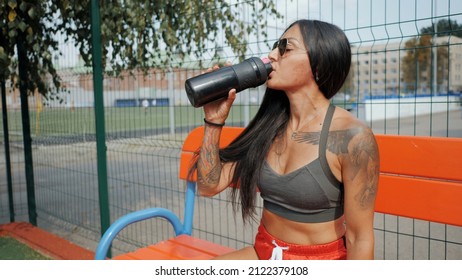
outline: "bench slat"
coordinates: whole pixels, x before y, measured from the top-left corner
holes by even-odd
[[[380,165],[381,172],[432,178],[436,178],[462,181],[462,139],[452,138],[413,136],[383,135],[376,135],[380,156]]]
[[[167,260],[172,259],[171,255],[169,255],[161,251],[154,250],[150,247],[153,245],[147,247],[141,248],[133,252],[131,252],[117,256],[116,256],[112,259],[117,260]]]
[[[234,251],[234,249],[216,244],[211,242],[186,235],[178,235],[180,236],[163,241],[157,243],[144,248],[139,249],[134,252],[132,252],[114,257],[114,259],[121,260],[133,260],[137,259],[142,260],[202,260],[211,259],[219,255]]]
[[[462,226],[462,185],[458,183],[447,181],[425,180],[414,178],[382,174],[380,175],[378,192],[375,207],[376,212],[401,216],[442,223],[459,226]]]

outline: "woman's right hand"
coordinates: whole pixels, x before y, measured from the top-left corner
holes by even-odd
[[[224,123],[228,117],[231,107],[236,97],[236,89],[231,89],[228,94],[228,98],[224,98],[205,104],[203,108],[206,120],[215,123]],[[212,67],[207,69],[206,73],[214,71],[219,69],[219,65],[215,65]],[[224,66],[229,66],[232,64],[228,63]]]

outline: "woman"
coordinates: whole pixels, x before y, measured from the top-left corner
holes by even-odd
[[[267,89],[259,111],[244,132],[227,148],[220,150],[218,145],[221,129],[228,115],[236,95],[235,90],[231,90],[227,99],[215,101],[204,106],[205,126],[203,142],[197,161],[199,195],[212,196],[232,185],[239,185],[233,191],[233,200],[240,199],[243,218],[252,217],[255,213],[256,188],[260,190],[264,203],[260,226],[253,245],[220,257],[226,259],[374,259],[373,217],[379,170],[379,156],[376,142],[371,130],[347,111],[331,105],[330,100],[342,86],[348,74],[351,61],[350,45],[345,35],[338,27],[321,21],[299,20],[288,27],[269,55],[273,69],[267,82]]]

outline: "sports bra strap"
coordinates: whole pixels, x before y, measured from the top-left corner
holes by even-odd
[[[323,171],[327,174],[331,173],[330,168],[327,161],[326,154],[326,149],[329,132],[329,130],[333,117],[335,110],[335,106],[331,103],[328,108],[324,121],[321,132],[319,146],[319,158]]]

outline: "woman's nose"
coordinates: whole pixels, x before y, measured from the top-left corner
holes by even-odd
[[[270,52],[268,56],[268,58],[272,61],[276,61],[278,57],[278,52],[277,54],[278,49],[276,48],[271,51]]]

